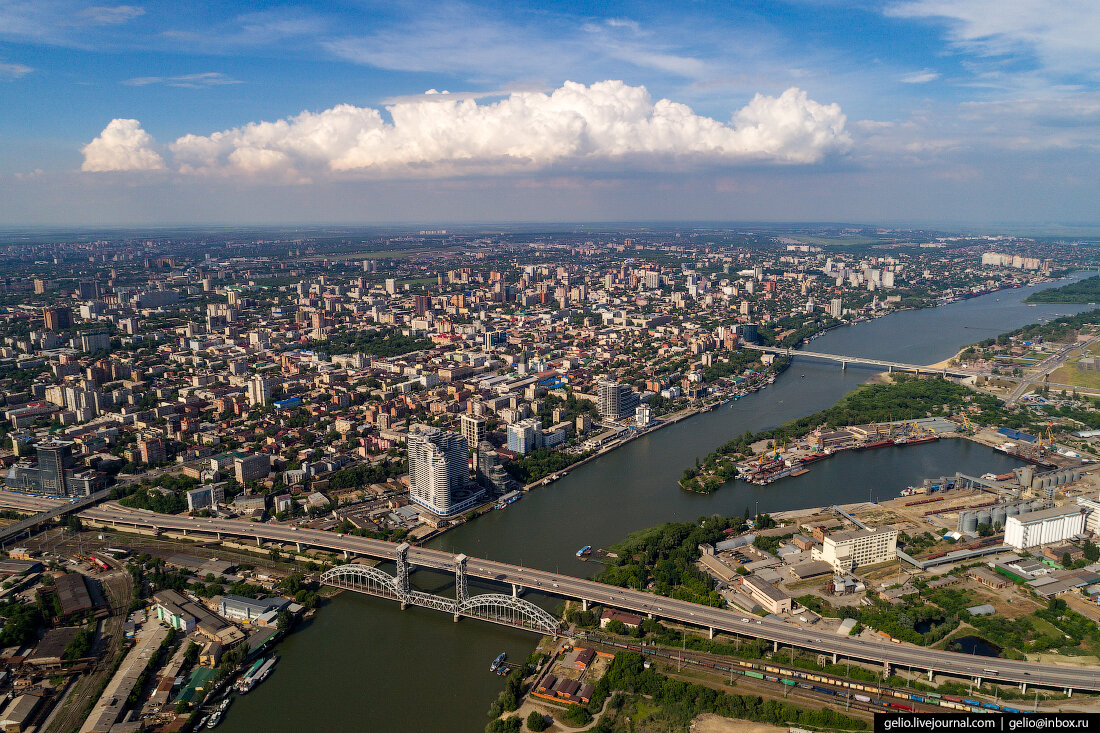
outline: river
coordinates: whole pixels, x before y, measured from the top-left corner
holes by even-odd
[[[972,475],[1006,471],[1019,464],[1005,455],[963,439],[841,455],[811,466],[808,474],[763,487],[733,481],[710,496],[684,492],[675,484],[684,469],[735,434],[764,429],[829,406],[877,372],[871,369],[798,358],[774,385],[718,409],[646,435],[578,469],[548,487],[536,489],[505,510],[492,512],[431,541],[433,547],[582,576],[592,575],[601,566],[575,558],[581,545],[609,546],[631,532],[668,521],[683,521],[714,513],[741,515],[746,508],[775,511],[891,497],[921,479],[961,471]],[[519,661],[534,649],[534,635],[467,619],[455,624],[449,616],[424,609],[401,610],[393,602],[346,593],[323,607],[311,622],[279,645],[280,662],[270,679],[234,704],[220,730],[231,732],[300,733],[313,730],[391,732],[479,733],[487,723],[484,712],[503,684],[486,669],[500,651]],[[831,331],[808,345],[809,350],[920,364],[933,363],[952,356],[960,347],[1042,319],[1089,310],[1088,306],[1056,305],[1025,306],[1021,300],[1039,287],[1003,291],[933,309],[909,311]],[[415,586],[446,593],[447,577],[422,571],[413,575]],[[561,600],[528,593],[528,599],[552,609]],[[471,585],[472,593],[490,590]]]

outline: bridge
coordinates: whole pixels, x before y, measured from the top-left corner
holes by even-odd
[[[883,368],[889,371],[910,371],[920,374],[939,374],[945,377],[967,378],[975,375],[952,368],[940,368],[868,358],[831,354],[820,352],[797,350],[788,347],[784,348],[772,347],[745,343],[743,348],[789,357],[801,357],[814,358],[837,362],[844,368],[849,364],[864,365]]]
[[[459,554],[453,558],[456,583],[456,597],[452,599],[415,590],[410,587],[408,553],[411,545],[403,542],[394,549],[398,575],[392,576],[375,567],[357,564],[342,565],[324,572],[321,577],[321,582],[332,586],[398,601],[403,609],[412,604],[452,614],[456,622],[464,616],[554,636],[558,635],[560,626],[557,619],[544,610],[527,601],[518,598],[518,587],[513,586],[513,595],[491,594],[469,595],[467,579],[467,557]]]
[[[1071,694],[1074,689],[1100,692],[1100,667],[1065,667],[999,658],[995,659],[858,637],[843,637],[776,620],[750,618],[735,610],[715,608],[552,572],[487,559],[463,558],[463,575],[511,586],[513,599],[520,589],[530,589],[579,601],[586,610],[593,603],[706,629],[712,637],[717,631],[769,641],[777,651],[780,645],[810,650],[833,657],[881,664],[885,672],[906,668],[932,674],[936,672],[972,679],[979,683],[984,679],[1017,684],[1025,691],[1030,684],[1059,689]],[[452,553],[421,547],[406,547],[399,557],[398,544],[281,524],[158,514],[144,510],[128,509],[111,502],[81,512],[81,519],[97,525],[149,532],[172,532],[197,539],[230,537],[295,546],[299,552],[306,546],[341,553],[349,560],[353,555],[402,562],[424,568],[458,573],[458,558]],[[459,594],[453,599],[409,595],[402,570],[395,580],[383,573],[351,569],[346,565],[327,572],[324,582],[399,601],[434,608],[460,616],[465,615],[542,632],[545,620],[517,602]],[[527,615],[520,621],[510,614]]]
[[[53,503],[51,499],[50,504],[42,503],[44,508],[32,516],[0,529],[0,545],[4,545],[21,537],[28,536],[44,524],[56,518],[81,511],[107,498],[111,490],[101,490],[86,497],[75,499],[62,499],[60,504]],[[34,503],[21,503],[14,507],[22,511],[34,506]]]

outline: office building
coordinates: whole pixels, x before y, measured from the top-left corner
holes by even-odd
[[[462,435],[432,427],[420,425],[413,427],[407,438],[407,443],[410,478],[410,497],[416,504],[441,517],[453,516],[474,507],[483,492],[470,488],[468,464],[469,447],[467,441]]]
[[[609,380],[601,380],[598,385],[598,410],[602,418],[612,420],[633,417],[636,409],[640,402],[639,395],[632,390],[629,385],[625,385]]]
[[[1005,524],[1005,543],[1020,550],[1063,541],[1084,533],[1089,509],[1086,505],[1069,504],[1019,515],[1008,517]]]
[[[78,472],[73,469],[74,462],[72,450],[74,443],[68,441],[52,440],[35,444],[37,464],[27,460],[21,460],[13,465],[6,475],[5,484],[8,489],[27,492],[60,496],[82,496],[98,488],[103,482],[103,476],[93,471],[84,471]]]
[[[896,559],[898,530],[881,527],[880,529],[863,529],[830,533],[824,536],[821,548],[812,548],[812,559],[826,562],[832,565],[835,572],[846,573],[851,572],[856,568],[890,561]]]
[[[643,403],[638,405],[635,411],[635,419],[638,428],[647,428],[652,422],[652,410],[648,404]]]
[[[224,483],[205,485],[187,492],[188,511],[196,511],[206,508],[211,508],[217,505],[225,503],[224,487]]]
[[[264,453],[241,457],[237,457],[233,459],[235,477],[238,483],[243,484],[249,481],[253,481],[265,478],[270,474],[271,465],[270,458]]]
[[[73,316],[71,308],[62,306],[45,307],[43,311],[44,325],[46,330],[55,332],[70,329],[73,325]]]

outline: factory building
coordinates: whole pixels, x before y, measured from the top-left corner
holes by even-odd
[[[1019,550],[1059,542],[1084,533],[1089,509],[1076,503],[1063,506],[1049,508],[1008,518],[1005,527],[1005,543]]]

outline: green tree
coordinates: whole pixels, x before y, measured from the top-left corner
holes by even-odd
[[[528,717],[526,723],[529,730],[538,733],[547,729],[549,726],[544,715],[537,711],[532,711]]]

